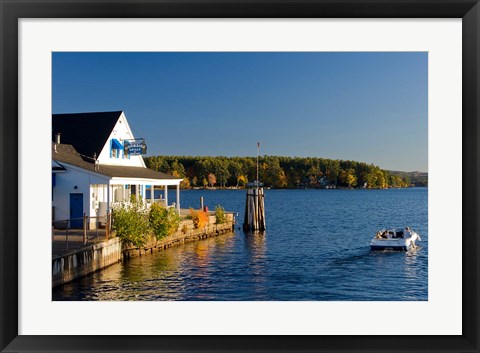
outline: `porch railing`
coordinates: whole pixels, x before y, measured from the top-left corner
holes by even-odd
[[[64,249],[67,250],[74,244],[75,247],[82,246],[104,240],[108,240],[111,230],[111,215],[89,217],[85,213],[83,217],[52,221],[52,244],[58,248],[60,244],[64,244]],[[92,227],[92,220],[95,221],[94,222]],[[101,224],[105,224],[102,228]]]
[[[154,201],[153,203],[159,204],[168,208],[173,207],[175,207],[176,203],[174,202],[170,205],[166,205],[165,200],[166,199],[154,199]],[[127,205],[131,202],[125,201],[115,201],[117,202],[112,202],[111,205],[112,207],[124,205]],[[146,209],[148,209],[150,208],[152,204],[151,199],[145,199],[144,206],[145,204]]]

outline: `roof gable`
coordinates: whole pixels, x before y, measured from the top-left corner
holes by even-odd
[[[115,125],[123,111],[115,111],[111,112],[98,112],[84,113],[62,114],[52,114],[52,141],[55,141],[55,136],[60,133],[61,144],[66,144],[73,145],[80,154],[90,157],[99,156],[109,137]]]

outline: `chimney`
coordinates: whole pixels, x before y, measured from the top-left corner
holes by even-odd
[[[97,158],[96,157],[96,153],[95,151],[93,155],[94,159],[93,157],[94,161],[94,169],[95,171],[99,171],[99,162]]]
[[[60,144],[61,142],[59,141],[61,141],[60,137],[61,133],[57,133],[55,136],[55,142],[56,144]]]

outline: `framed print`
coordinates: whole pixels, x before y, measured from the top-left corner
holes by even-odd
[[[1,169],[1,352],[48,351],[253,351],[350,351],[447,351],[478,352],[478,197],[479,5],[477,1],[383,1],[238,2],[234,1],[164,2],[111,1],[92,4],[86,1],[22,2],[1,1],[2,30]]]

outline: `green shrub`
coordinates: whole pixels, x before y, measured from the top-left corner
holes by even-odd
[[[121,239],[123,243],[132,244],[137,247],[145,245],[148,239],[149,231],[148,217],[144,208],[143,202],[134,202],[130,204],[123,204],[113,207],[112,214],[112,224],[117,236]]]
[[[226,217],[224,208],[220,205],[217,205],[215,208],[216,224],[221,224],[226,223]]]
[[[159,204],[152,204],[149,214],[148,221],[149,219],[149,224],[157,240],[159,240],[165,237],[174,233],[178,228],[180,222],[180,218],[177,212],[174,208],[167,208]]]

